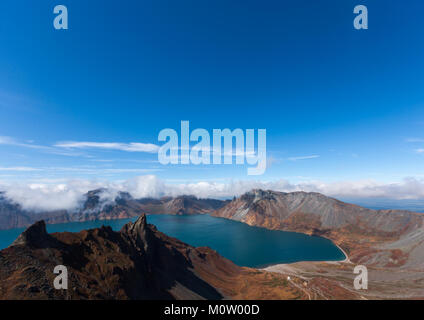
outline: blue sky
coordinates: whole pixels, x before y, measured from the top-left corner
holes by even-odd
[[[6,0],[0,6],[0,181],[43,181],[73,178],[121,180],[144,174],[153,174],[168,181],[222,181],[228,179],[240,179],[306,181],[352,181],[370,179],[384,183],[400,181],[407,177],[422,179],[424,158],[424,3],[420,1],[315,1],[310,0],[282,1],[170,1],[159,0],[149,1],[38,1]],[[263,177],[246,176],[246,166],[160,165],[155,153],[126,151],[107,148],[63,148],[63,142],[128,143],[158,144],[158,132],[165,128],[179,129],[181,120],[189,120],[192,128],[267,129],[267,154],[270,165]],[[353,29],[353,8],[359,4],[367,4],[369,12],[369,30]],[[69,30],[54,30],[53,25],[53,6],[65,4],[69,12]]]

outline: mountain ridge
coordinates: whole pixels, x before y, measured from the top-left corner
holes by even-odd
[[[18,204],[7,198],[4,193],[0,192],[0,230],[27,227],[39,220],[43,220],[48,224],[102,220],[130,218],[137,216],[142,212],[149,214],[171,214],[175,215],[188,214],[201,214],[210,213],[226,204],[226,200],[207,199],[203,199],[188,195],[183,195],[175,197],[149,198],[134,199],[128,192],[118,192],[111,201],[110,197],[103,198],[102,193],[108,190],[103,188],[92,190],[86,193],[80,207],[74,210],[56,210],[40,212],[24,209]]]
[[[0,251],[0,299],[117,299],[122,300],[159,299],[164,300],[175,299],[304,299],[308,296],[298,288],[301,279],[295,279],[293,283],[285,281],[287,276],[274,274],[261,270],[239,267],[210,248],[204,247],[196,248],[163,234],[153,225],[148,224],[144,213],[134,222],[127,223],[120,231],[114,231],[109,227],[104,227],[86,230],[76,233],[66,232],[47,234],[44,221],[39,221],[23,232],[11,246]],[[56,265],[66,266],[68,270],[68,290],[54,290],[53,281],[56,276],[53,272]],[[341,294],[350,294],[346,290]]]
[[[418,265],[424,268],[421,264],[414,260],[408,261],[409,253],[417,254],[417,247],[424,249],[424,214],[402,210],[374,210],[343,202],[318,193],[298,192],[287,193],[268,190],[254,189],[235,199],[222,208],[214,212],[213,216],[226,218],[243,222],[251,225],[280,230],[301,232],[306,234],[323,236],[332,240],[348,253],[350,259],[356,262],[371,262],[377,256],[376,264],[404,266],[411,262],[410,268]],[[424,255],[420,255],[420,260],[424,261]]]

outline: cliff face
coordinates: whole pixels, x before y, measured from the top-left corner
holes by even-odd
[[[37,222],[22,233],[10,247],[0,251],[0,299],[216,299],[229,298],[250,299],[291,299],[306,298],[306,293],[299,289],[297,283],[287,283],[285,275],[274,275],[264,271],[239,267],[207,247],[195,248],[160,232],[152,225],[147,224],[145,215],[141,215],[136,222],[125,225],[119,233],[107,227],[82,231],[78,233],[61,233],[47,234],[44,221]],[[56,290],[53,286],[55,275],[53,271],[56,265],[65,265],[68,269],[68,290]]]
[[[352,261],[387,266],[406,266],[423,268],[424,256],[419,250],[424,251],[424,215],[407,211],[395,210],[373,210],[342,202],[317,193],[296,192],[288,193],[259,190],[253,190],[232,201],[224,207],[216,211],[213,215],[244,222],[250,225],[260,226],[271,229],[286,230],[325,236],[331,239],[347,252]]]
[[[104,189],[98,189],[87,193],[80,209],[71,211],[67,210],[59,210],[47,212],[36,212],[29,210],[25,210],[15,203],[8,199],[0,191],[0,230],[7,229],[26,227],[34,223],[39,220],[44,220],[47,224],[64,223],[74,221],[84,221],[99,220],[118,219],[134,217],[139,215],[143,212],[149,214],[200,214],[209,213],[224,206],[227,202],[225,201],[210,199],[199,199],[193,196],[165,197],[158,199],[149,198],[141,199],[133,199],[129,193],[119,192],[112,202],[110,199],[106,200],[102,198],[102,193],[108,191]]]
[[[28,213],[21,209],[19,205],[13,203],[6,198],[3,192],[0,192],[0,230],[5,229],[16,228],[20,226],[26,226],[34,222],[30,218]]]

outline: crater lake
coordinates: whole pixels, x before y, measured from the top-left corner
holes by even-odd
[[[208,246],[240,266],[255,267],[264,267],[269,265],[302,261],[337,261],[346,259],[344,253],[330,240],[320,237],[291,232],[273,230],[257,227],[253,227],[243,223],[222,218],[212,217],[208,215],[184,215],[180,216],[168,215],[147,215],[147,222],[156,226],[159,231],[176,238],[193,246]],[[110,226],[114,231],[119,231],[123,225],[131,221],[135,221],[136,217],[129,219],[88,221],[84,222],[73,222],[61,224],[50,224],[46,226],[49,233],[60,232],[78,232],[85,229],[99,228],[103,225]],[[8,247],[19,235],[25,228],[0,231],[0,250]]]

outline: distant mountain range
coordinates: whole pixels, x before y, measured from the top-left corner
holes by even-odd
[[[164,197],[159,199],[150,198],[134,199],[129,193],[121,192],[111,201],[102,199],[101,194],[107,190],[104,189],[99,189],[88,192],[85,196],[85,199],[80,208],[76,210],[61,210],[42,212],[38,212],[23,209],[19,204],[13,202],[6,197],[4,193],[0,192],[0,230],[27,227],[37,221],[42,220],[49,224],[62,223],[77,221],[83,221],[113,219],[128,218],[137,216],[142,213],[151,214],[173,214],[173,215],[210,213],[224,206],[228,201],[209,199],[199,199],[193,196]]]

